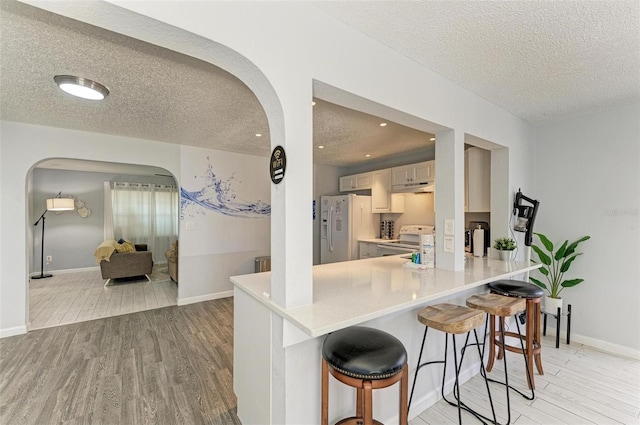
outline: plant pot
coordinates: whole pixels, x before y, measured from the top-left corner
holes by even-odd
[[[502,261],[508,261],[506,262],[512,261],[512,255],[514,251],[512,250],[498,250],[499,255],[499,259]]]
[[[557,309],[560,308],[562,313],[563,303],[563,299],[561,298],[553,298],[549,296],[545,296],[544,303],[544,310],[546,313],[553,314],[557,314]]]

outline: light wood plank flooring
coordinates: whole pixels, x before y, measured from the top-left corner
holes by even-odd
[[[78,424],[82,423],[137,424],[239,424],[232,384],[233,300],[229,298],[179,307],[175,306],[34,331],[26,335],[0,339],[0,424]],[[543,340],[544,377],[536,374],[536,398],[533,402],[513,394],[511,424],[640,424],[640,361],[612,355],[575,343],[555,349],[552,336]],[[457,424],[457,409],[440,401],[411,421],[411,425]],[[487,400],[481,378],[477,376],[462,386],[462,398],[474,407],[486,412]],[[526,389],[522,357],[508,352],[510,383]],[[492,384],[499,421],[506,422],[506,411],[503,387]],[[465,412],[463,423],[480,423]],[[491,375],[499,378],[501,371],[499,362]]]
[[[175,306],[33,331],[25,335],[0,339],[0,424],[14,425],[27,424],[120,424],[124,425],[147,424],[239,424],[235,411],[236,402],[232,388],[233,300],[229,298],[179,307]]]
[[[543,337],[542,359],[545,375],[535,373],[536,397],[532,402],[515,393],[511,392],[511,423],[516,425],[533,424],[640,424],[640,361],[608,354],[584,345],[572,343],[569,347],[561,341],[560,349],[555,349],[555,337]],[[444,424],[458,424],[457,408],[441,400],[411,421],[409,425]],[[484,381],[478,374],[462,386],[462,400],[485,415],[491,416]],[[523,356],[507,351],[507,363],[510,383],[524,392],[527,388]],[[504,424],[507,419],[506,398],[503,385],[490,384],[498,421]],[[503,381],[502,361],[496,361],[494,369],[488,376]],[[481,423],[468,413],[463,412],[463,423]]]
[[[105,289],[99,270],[59,274],[47,279],[31,279],[29,289],[29,307],[30,329],[38,329],[91,320],[168,306],[177,304],[177,284],[169,279],[165,265],[154,265],[153,272],[150,276],[151,283],[145,278],[113,279]]]

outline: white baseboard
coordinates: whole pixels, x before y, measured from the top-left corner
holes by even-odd
[[[0,338],[3,338],[18,335],[26,334],[27,332],[27,326],[19,326],[15,327],[3,329],[0,329]]]
[[[72,269],[51,270],[47,270],[43,273],[50,274],[65,274],[81,272],[96,271],[100,271],[100,267],[99,266],[95,266],[93,267],[78,268]],[[30,277],[40,275],[40,272],[35,272],[30,275]]]
[[[177,303],[178,306],[186,305],[201,302],[218,299],[232,297],[233,295],[233,290],[225,291],[216,293],[193,297],[185,298],[178,298]]]
[[[640,360],[640,350],[635,349],[606,341],[578,334],[572,332],[570,336],[571,342],[580,343],[599,350],[613,354]],[[560,340],[560,344],[566,344],[566,329],[561,329]],[[551,329],[547,328],[547,336],[551,336],[555,337],[556,333],[556,329],[554,325]]]

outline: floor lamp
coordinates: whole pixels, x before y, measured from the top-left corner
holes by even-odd
[[[41,270],[40,275],[32,276],[31,279],[39,279],[51,277],[51,274],[44,274],[44,241],[46,213],[49,211],[67,211],[75,209],[75,202],[73,198],[61,198],[61,192],[59,192],[56,198],[46,199],[46,208],[38,220],[33,224],[36,226],[42,221],[41,255]]]

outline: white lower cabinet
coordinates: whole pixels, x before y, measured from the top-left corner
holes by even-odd
[[[364,259],[377,257],[377,243],[371,242],[359,242],[359,259]]]

